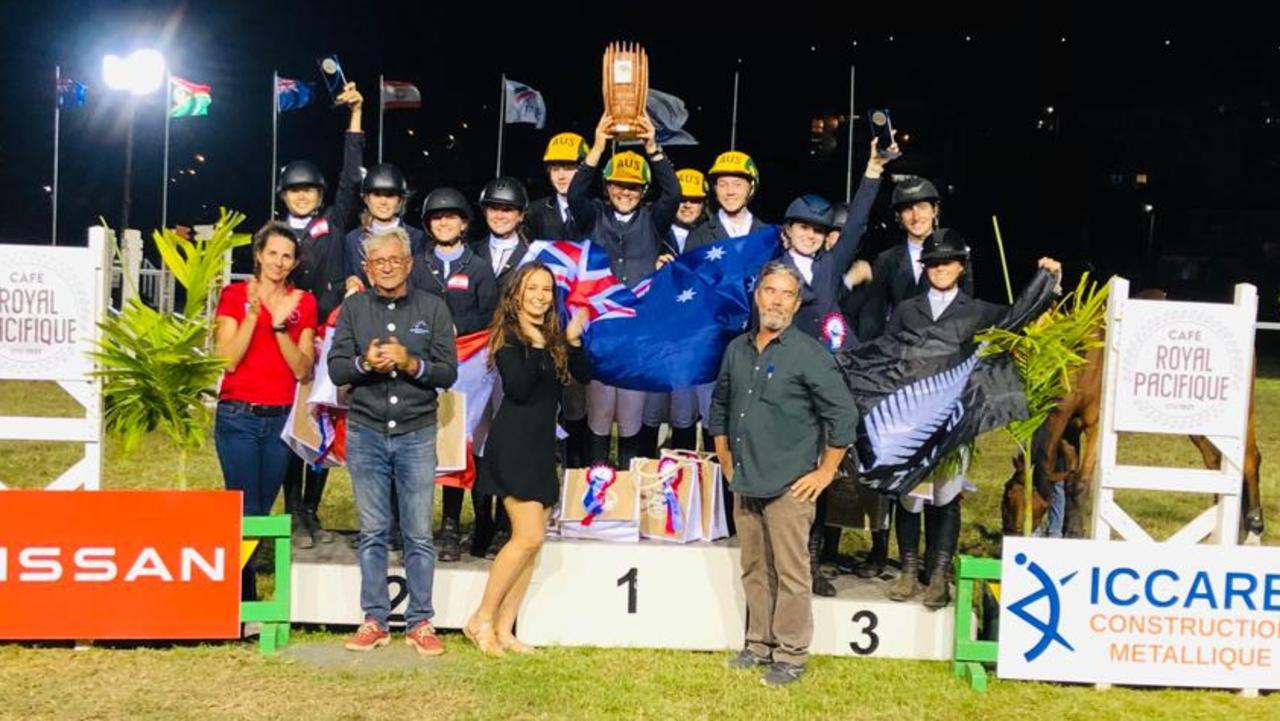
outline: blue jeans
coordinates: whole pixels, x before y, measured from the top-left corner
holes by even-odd
[[[360,602],[365,615],[387,628],[391,609],[387,577],[388,555],[388,534],[391,522],[391,488],[395,484],[404,549],[404,561],[409,598],[405,614],[407,629],[433,617],[432,596],[436,552],[432,540],[431,521],[436,461],[435,444],[436,430],[434,425],[405,434],[393,435],[350,422],[347,437],[347,463],[353,486],[359,525],[358,555],[361,574]]]
[[[218,404],[214,430],[215,446],[227,490],[241,490],[243,515],[250,516],[268,515],[284,480],[292,452],[280,437],[287,419],[287,414],[276,416],[259,416],[242,409],[224,404]],[[256,599],[253,562],[246,564],[242,572],[242,598],[248,600]]]
[[[1051,494],[1049,499],[1048,516],[1048,536],[1054,538],[1062,538],[1064,529],[1066,482],[1051,483]]]

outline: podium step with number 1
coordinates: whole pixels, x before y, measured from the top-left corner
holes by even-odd
[[[658,542],[624,543],[550,539],[545,543],[518,621],[521,640],[536,645],[662,648],[716,651],[742,648],[745,615],[738,547],[728,542],[675,545]],[[953,625],[951,608],[931,613],[916,602],[896,603],[885,598],[886,582],[842,576],[834,581],[839,592],[835,598],[813,598],[814,632],[812,654],[949,660]],[[307,550],[296,550],[293,566],[293,622],[356,625],[363,619],[359,604],[360,577],[354,550],[341,541]],[[439,628],[460,628],[481,598],[490,562],[471,559],[462,563],[437,564],[433,593],[434,623]],[[402,568],[391,567],[388,580],[395,612],[402,612],[407,595]]]

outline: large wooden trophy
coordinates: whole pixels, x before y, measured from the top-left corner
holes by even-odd
[[[602,80],[605,112],[613,118],[612,130],[615,138],[622,140],[634,139],[638,131],[637,120],[645,113],[649,83],[647,54],[639,44],[615,42],[609,45],[603,57],[603,75]]]

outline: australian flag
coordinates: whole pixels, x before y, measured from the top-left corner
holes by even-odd
[[[84,106],[86,98],[86,84],[70,78],[62,78],[57,81],[57,108],[72,108]]]
[[[714,381],[722,355],[729,341],[746,330],[751,316],[753,286],[763,265],[781,254],[778,228],[770,227],[742,237],[722,240],[683,254],[647,278],[632,291],[611,275],[607,252],[590,242],[540,241],[533,243],[525,258],[540,261],[551,267],[566,304],[566,315],[580,308],[587,308],[591,322],[583,339],[592,367],[592,377],[610,386],[658,393]]]

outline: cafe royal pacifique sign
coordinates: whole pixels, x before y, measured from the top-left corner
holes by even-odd
[[[1250,390],[1252,320],[1232,306],[1177,302],[1132,300],[1125,302],[1120,339],[1120,363],[1116,386],[1116,430],[1161,433],[1178,433],[1238,437],[1242,435]]]
[[[92,363],[84,354],[90,350],[87,340],[94,327],[95,265],[88,249],[15,245],[0,245],[0,379],[83,380],[92,369]]]

